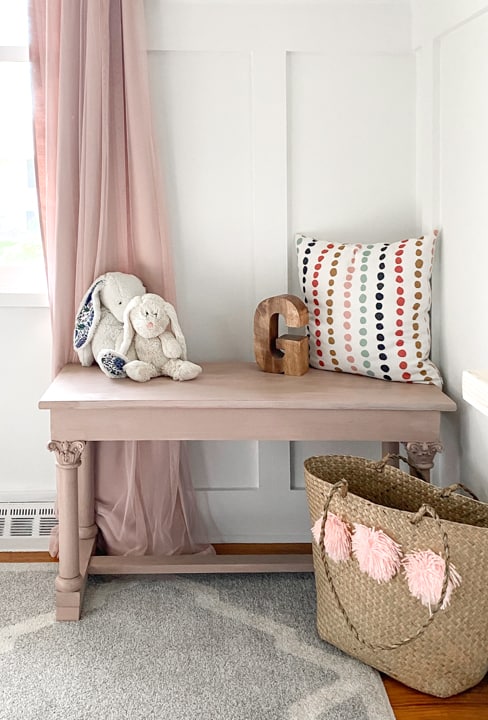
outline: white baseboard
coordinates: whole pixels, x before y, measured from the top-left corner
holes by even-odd
[[[6,490],[0,490],[0,503],[27,503],[31,502],[38,503],[54,503],[56,498],[56,493],[55,489],[45,488],[38,489],[36,488],[18,490],[18,489],[11,488]]]
[[[47,552],[49,548],[49,538],[44,537],[40,538],[4,538],[0,537],[0,552]]]
[[[281,534],[273,534],[269,535],[258,533],[250,535],[242,534],[217,536],[217,535],[211,536],[209,540],[200,542],[208,542],[218,544],[280,544],[289,543],[294,544],[311,543],[311,533],[291,533],[287,535]]]

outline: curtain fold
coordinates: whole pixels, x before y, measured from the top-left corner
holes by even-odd
[[[30,50],[33,86],[35,151],[40,214],[53,334],[53,374],[65,364],[78,361],[71,345],[75,314],[84,293],[98,275],[111,271],[131,272],[142,280],[148,291],[158,293],[175,305],[176,297],[171,250],[165,231],[162,185],[155,146],[148,77],[143,0],[30,0]],[[212,552],[212,547],[201,539],[206,535],[198,514],[183,443],[173,442],[107,442],[94,444],[96,519],[106,550],[112,554],[164,554]]]

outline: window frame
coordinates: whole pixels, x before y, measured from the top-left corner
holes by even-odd
[[[18,285],[18,289],[4,288],[0,282],[0,307],[47,307],[49,304],[47,291],[28,292],[28,281],[25,275],[23,276],[19,266],[18,282],[14,282],[13,285]],[[11,63],[14,62],[29,63],[30,62],[28,45],[0,45],[0,63],[7,62]]]

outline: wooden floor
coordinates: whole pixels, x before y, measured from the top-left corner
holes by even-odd
[[[397,720],[488,720],[488,675],[479,685],[472,689],[448,699],[438,699],[413,690],[390,678],[383,676],[385,687]],[[252,545],[248,544],[232,545],[213,545],[219,554],[239,554],[279,552],[290,553],[305,553],[310,552],[310,544],[300,544],[272,546]],[[28,553],[0,552],[0,562],[55,562],[48,553],[36,552]]]
[[[461,694],[445,699],[435,698],[413,690],[390,678],[383,677],[385,687],[395,714],[396,720],[488,720],[488,675],[478,686]]]

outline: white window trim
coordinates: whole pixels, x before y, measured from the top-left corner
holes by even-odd
[[[41,292],[29,293],[30,292],[5,291],[0,286],[0,307],[49,307],[48,294]],[[29,50],[28,46],[0,46],[0,62],[29,62]]]
[[[29,48],[26,46],[0,46],[0,62],[29,62]]]
[[[47,293],[29,293],[15,292],[9,293],[0,292],[0,307],[9,307],[13,308],[18,307],[49,307],[49,302]]]

